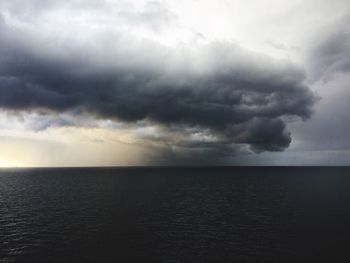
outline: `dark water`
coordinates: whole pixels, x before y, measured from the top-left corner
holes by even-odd
[[[117,169],[56,169],[0,170],[0,262],[270,262],[350,262],[350,168],[159,168],[121,168]]]

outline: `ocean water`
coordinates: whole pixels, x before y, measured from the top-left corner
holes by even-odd
[[[0,170],[0,262],[228,262],[350,262],[350,168],[298,167],[258,167],[242,168],[86,168],[64,169],[18,169]]]

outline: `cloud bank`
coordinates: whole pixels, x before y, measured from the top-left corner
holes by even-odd
[[[228,154],[235,151],[237,145],[248,145],[254,152],[269,151],[281,151],[288,147],[291,141],[291,136],[286,127],[286,119],[293,115],[305,120],[311,116],[315,97],[311,90],[304,84],[305,76],[303,69],[286,60],[277,60],[264,55],[247,50],[235,43],[215,41],[183,43],[173,46],[168,46],[158,41],[123,30],[123,25],[116,28],[100,24],[91,16],[87,16],[82,22],[70,27],[62,28],[61,22],[65,24],[64,17],[55,18],[56,28],[38,30],[35,23],[46,21],[45,12],[34,19],[23,15],[23,10],[11,9],[8,5],[7,10],[0,18],[0,107],[8,111],[31,112],[45,112],[52,115],[69,114],[80,116],[92,115],[97,119],[106,119],[125,123],[133,127],[135,135],[145,142],[157,143],[166,148],[178,147],[189,151],[193,151]],[[154,5],[142,13],[134,14],[118,13],[127,23],[140,24],[145,20],[149,21],[152,28],[157,30],[158,19],[165,23],[173,18],[163,6]],[[51,125],[70,125],[66,120],[55,117],[59,122]],[[34,127],[47,127],[51,122],[46,120],[45,124]],[[163,16],[155,17],[160,9]]]

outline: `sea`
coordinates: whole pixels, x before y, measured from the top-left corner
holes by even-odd
[[[0,169],[0,262],[201,262],[350,262],[350,168],[344,167],[121,167],[117,168],[56,168]]]

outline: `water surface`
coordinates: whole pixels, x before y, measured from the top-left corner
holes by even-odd
[[[64,169],[17,169],[0,171],[0,262],[281,262],[309,262],[316,261],[333,262],[350,260],[349,248],[350,236],[350,168],[290,168],[244,167],[238,168],[86,168]]]

